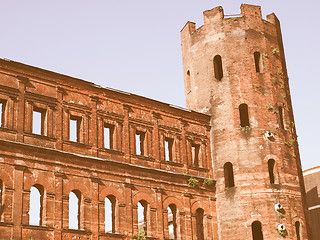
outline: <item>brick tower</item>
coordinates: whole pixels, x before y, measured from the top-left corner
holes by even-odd
[[[268,15],[267,20],[263,20],[260,7],[242,4],[241,15],[224,16],[222,6],[204,12],[204,25],[196,30],[195,23],[188,22],[181,32],[184,73],[186,104],[189,109],[212,114],[211,146],[214,170],[217,186],[216,192],[217,204],[218,231],[219,239],[229,240],[250,239],[273,239],[282,239],[282,235],[289,239],[309,239],[306,221],[305,195],[290,96],[280,25],[275,13]]]

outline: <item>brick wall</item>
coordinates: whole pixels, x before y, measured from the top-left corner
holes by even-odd
[[[214,178],[210,150],[210,116],[192,111],[183,109],[135,95],[97,86],[91,83],[11,61],[0,60],[0,98],[4,104],[2,124],[0,128],[0,178],[3,185],[0,221],[0,239],[117,239],[130,239],[138,233],[138,222],[137,203],[143,199],[147,204],[147,235],[151,238],[163,239],[169,238],[167,208],[171,203],[177,207],[177,237],[184,239],[196,239],[196,211],[200,208],[204,210],[204,234],[207,239],[217,239],[215,193],[215,181],[210,185],[203,185],[204,180]],[[36,185],[43,186],[42,215],[42,222],[40,226],[29,225],[30,188]],[[76,190],[79,194],[80,204],[79,229],[69,229],[69,193]],[[115,198],[115,227],[113,233],[105,232],[104,218],[105,198],[111,195]],[[33,110],[43,113],[41,134],[35,134],[33,130]],[[78,121],[77,140],[70,141],[70,118]],[[104,127],[112,128],[112,146],[104,147]],[[143,155],[136,152],[136,132],[143,133]],[[165,139],[170,139],[172,152],[169,160],[165,156]],[[193,145],[199,146],[198,161],[193,162]],[[187,181],[192,177],[200,182],[197,187],[191,187]]]
[[[312,168],[304,171],[303,173],[307,198],[307,206],[309,210],[310,219],[312,231],[312,239],[320,239],[320,185],[320,166],[318,167]]]

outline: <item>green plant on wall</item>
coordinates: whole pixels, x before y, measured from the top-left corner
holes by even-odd
[[[273,48],[271,45],[272,54],[275,55],[280,52],[279,51],[279,50],[276,49],[278,48]]]
[[[266,57],[264,58],[269,58],[268,54],[266,53],[262,53],[262,56]]]
[[[240,127],[241,131],[244,133],[245,133],[249,132],[252,128],[250,126],[246,126],[244,127]]]
[[[199,184],[199,180],[195,179],[197,178],[191,177],[188,179],[188,185],[194,188]]]
[[[204,187],[209,186],[213,184],[214,180],[210,178],[205,178],[207,179],[204,179],[203,185]]]
[[[272,105],[269,103],[266,105],[266,107],[268,110],[274,112],[272,113],[276,113],[276,108]]]
[[[134,238],[130,240],[147,240],[145,229],[145,223],[144,225],[140,227],[138,234],[134,236]]]

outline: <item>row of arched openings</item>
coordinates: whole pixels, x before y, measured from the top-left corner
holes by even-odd
[[[221,80],[223,78],[223,74],[222,59],[220,55],[216,55],[213,59],[214,71],[214,75],[217,80]],[[256,51],[255,50],[254,55],[255,69],[257,73],[263,72],[262,71],[263,67],[262,65],[262,61],[260,52]]]
[[[42,186],[38,184],[35,185],[30,188],[30,194],[29,225],[42,225],[43,202],[44,190]],[[80,229],[80,216],[81,196],[81,192],[77,190],[72,190],[69,195],[69,229]],[[115,222],[117,213],[116,212],[116,198],[112,195],[108,195],[105,199],[105,232],[110,232],[115,233],[116,231]],[[167,209],[168,215],[168,225],[169,239],[177,239],[179,226],[177,208],[175,204],[170,204]],[[138,203],[138,226],[139,228],[143,227],[146,233],[147,232],[148,208],[148,202],[144,200],[140,200]],[[204,240],[204,211],[201,207],[196,210],[196,219],[197,233],[196,231],[197,240]],[[251,225],[252,234],[253,240],[263,240],[262,226],[260,221],[254,221]],[[301,225],[299,221],[295,221],[296,240],[301,240]],[[3,185],[2,180],[0,180],[0,209],[2,209],[2,201]],[[225,166],[226,171],[232,171],[232,163],[226,163]],[[270,166],[274,166],[274,159],[269,159]],[[232,185],[232,180],[228,182]],[[272,182],[272,178],[270,178],[270,182]],[[224,176],[233,177],[227,175]]]
[[[263,240],[263,235],[261,222],[259,221],[254,221],[251,225],[252,235],[252,239],[255,240]],[[301,240],[301,225],[299,221],[296,221],[295,224],[295,228],[296,238],[297,240]]]
[[[225,186],[226,188],[230,188],[235,186],[234,177],[233,167],[232,163],[228,162],[227,161],[224,165],[224,176]],[[269,178],[270,184],[275,184],[275,172],[274,174],[275,168],[275,160],[273,159],[269,159],[268,162],[268,168]]]
[[[40,226],[44,224],[42,223],[44,189],[41,185],[37,184],[31,187],[30,192],[29,217],[29,225]],[[69,229],[81,229],[80,221],[82,216],[81,211],[81,200],[82,198],[80,190],[72,190],[69,195]],[[105,196],[105,232],[110,233],[116,233],[118,229],[116,229],[116,220],[118,216],[117,211],[117,201],[116,197],[112,195]],[[170,204],[167,209],[169,239],[178,239],[178,230],[180,229],[178,215],[178,210],[175,204]],[[140,200],[137,205],[138,228],[144,228],[144,232],[148,233],[148,224],[149,214],[148,216],[149,203],[144,200]],[[197,239],[202,240],[204,239],[204,226],[203,222],[204,218],[204,210],[199,207],[196,211]],[[0,200],[1,202],[2,190],[2,182],[0,179]]]

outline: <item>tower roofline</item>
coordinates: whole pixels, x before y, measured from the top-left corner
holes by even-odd
[[[262,18],[261,6],[246,4],[241,4],[240,9],[240,14],[236,14],[226,15],[224,13],[223,7],[219,6],[203,12],[204,22],[204,26],[208,25],[214,22],[218,22],[224,19],[227,19],[235,17],[236,18],[250,18],[250,19],[254,18],[263,20],[268,22],[274,24],[278,21],[278,19],[274,13],[267,15],[267,19],[266,20]],[[189,21],[188,21],[180,31],[183,35],[183,33],[187,32],[191,34],[196,31],[202,27],[196,28],[196,23]]]

